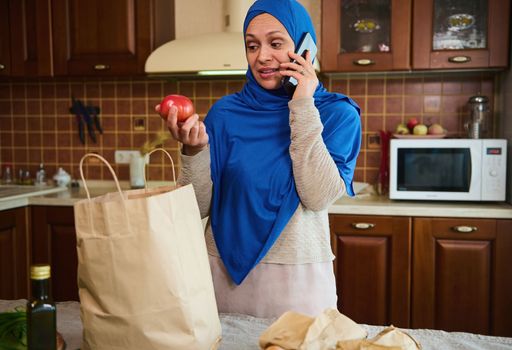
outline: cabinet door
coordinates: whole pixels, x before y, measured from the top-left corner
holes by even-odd
[[[412,328],[423,328],[440,329],[448,331],[460,331],[483,334],[506,335],[510,336],[512,331],[510,296],[512,292],[510,283],[512,240],[509,233],[502,225],[497,232],[497,221],[490,219],[457,219],[415,218],[414,223],[412,321]]]
[[[50,263],[52,274],[51,279],[53,299],[57,301],[78,300],[77,273],[77,268],[78,262],[76,248],[76,235],[75,231],[73,207],[65,206],[34,206],[32,209],[33,230],[32,237],[32,259],[34,263]]]
[[[10,40],[9,17],[9,11],[8,0],[0,0],[0,76],[8,76],[10,73],[10,61],[11,57],[10,48]]]
[[[357,322],[378,325],[386,325],[391,324],[401,327],[409,327],[410,297],[410,289],[411,219],[406,217],[358,216],[330,215],[330,227],[333,240],[333,246],[336,257],[335,262],[335,268],[338,296],[338,310]]]
[[[512,220],[497,220],[497,243],[495,249],[496,254],[495,271],[495,288],[493,289],[494,303],[494,327],[493,334],[512,338],[512,258],[511,254],[512,250]]]
[[[143,73],[145,60],[151,51],[152,47],[152,40],[151,15],[153,0],[75,0],[53,0],[54,43],[55,75],[110,75]]]
[[[11,60],[10,75],[30,77],[39,76],[51,76],[53,73],[52,69],[53,65],[52,61],[51,44],[51,27],[50,0],[9,0]]]
[[[344,0],[322,0],[322,27],[321,64],[322,71],[328,72],[343,71],[376,71],[409,69],[411,13],[412,0],[375,0],[370,2],[358,0],[354,1]]]
[[[470,68],[504,67],[508,66],[510,0],[423,0],[414,2],[413,19],[413,69],[430,69],[449,68],[453,69]]]
[[[26,222],[27,218],[27,208],[18,208],[8,210],[0,211],[0,299],[12,299],[27,298],[29,289],[28,269],[29,261],[29,252],[27,251],[28,233]]]

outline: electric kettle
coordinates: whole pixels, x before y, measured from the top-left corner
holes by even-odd
[[[488,97],[480,95],[476,95],[469,98],[468,105],[469,113],[469,117],[464,124],[465,129],[468,134],[468,138],[479,139],[487,133],[487,124],[489,117],[490,110],[489,109],[489,101]]]

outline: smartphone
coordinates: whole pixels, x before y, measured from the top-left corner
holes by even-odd
[[[298,46],[295,52],[305,58],[306,56],[306,51],[310,51],[310,56],[313,62],[316,56],[317,52],[317,48],[310,33],[305,33]],[[298,83],[298,82],[295,78],[286,76],[282,81],[282,85],[289,96],[292,96]],[[293,59],[292,62],[296,62]]]

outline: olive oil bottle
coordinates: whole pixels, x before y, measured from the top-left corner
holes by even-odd
[[[56,307],[51,297],[50,290],[50,265],[32,265],[30,271],[32,291],[32,297],[27,303],[27,337],[29,350],[57,350],[56,337]]]

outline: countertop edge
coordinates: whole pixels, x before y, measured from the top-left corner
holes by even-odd
[[[0,202],[0,211],[18,208],[20,207],[24,207],[28,205],[29,205],[29,201],[26,197],[24,198],[20,198],[12,199]]]
[[[512,206],[510,209],[488,208],[482,207],[477,209],[455,208],[441,208],[429,207],[428,209],[422,208],[412,208],[392,207],[385,205],[376,206],[354,205],[337,205],[335,204],[329,208],[329,214],[352,215],[394,216],[421,217],[447,217],[470,218],[512,219]]]
[[[512,205],[504,202],[485,203],[457,202],[393,201],[385,197],[375,196],[363,196],[356,198],[342,197],[328,208],[328,214],[355,215],[388,216],[429,217],[481,218],[498,219],[512,219]],[[0,210],[12,209],[25,206],[72,206],[80,200],[86,198],[83,188],[79,190],[71,189],[61,192],[0,201]],[[110,187],[93,186],[91,190],[91,196],[95,197],[113,191]]]

